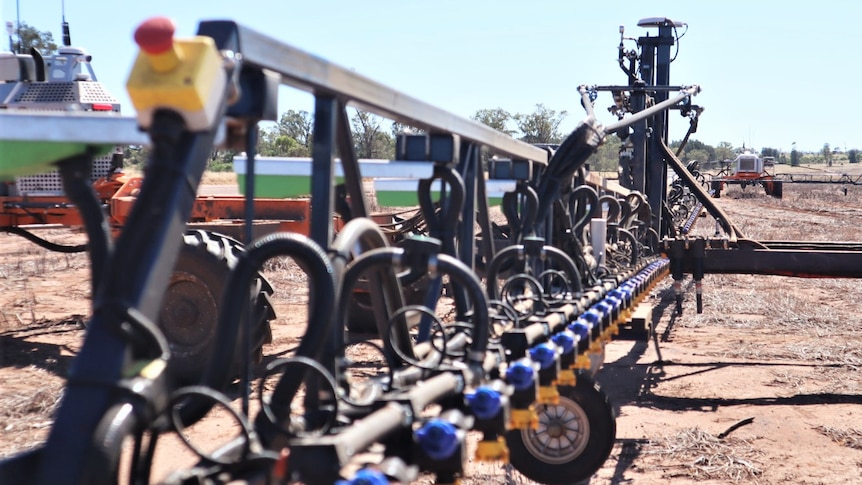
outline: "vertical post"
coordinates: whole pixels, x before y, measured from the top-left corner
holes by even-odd
[[[477,171],[480,147],[473,142],[461,144],[460,171],[464,184],[464,197],[461,218],[458,253],[458,258],[472,270],[475,268],[475,236],[476,210],[477,178],[480,176]]]
[[[246,196],[244,210],[245,221],[244,228],[244,245],[250,245],[254,237],[253,231],[255,214],[255,161],[258,136],[258,127],[256,121],[249,121],[246,128],[246,151],[247,155],[245,188]],[[254,312],[251,305],[247,305],[245,318],[241,331],[241,357],[243,365],[241,370],[240,381],[242,392],[241,408],[244,415],[249,416],[249,398],[251,391],[251,349],[253,317]]]
[[[365,198],[361,173],[358,160],[354,148],[350,125],[346,110],[346,104],[339,103],[338,111],[337,144],[343,170],[347,196],[349,197],[351,217],[368,217],[368,205]]]
[[[647,137],[648,123],[646,119],[633,124],[633,132],[630,138],[633,146],[632,157],[629,163],[630,176],[625,178],[626,183],[625,187],[645,194],[646,156]],[[643,82],[640,82],[632,92],[631,98],[632,110],[635,114],[646,109],[646,94],[644,90]]]
[[[338,113],[338,104],[334,96],[318,95],[315,97],[314,134],[312,153],[311,208],[310,237],[324,249],[329,247],[332,235],[332,217],[334,202],[334,194],[333,190],[336,132]]]
[[[479,158],[480,146],[471,142],[461,144],[458,169],[464,184],[464,197],[461,213],[457,246],[457,257],[473,271],[475,267],[475,224],[476,192],[477,166]],[[466,291],[458,285],[452,285],[457,312],[460,319],[469,313],[470,307]]]
[[[692,274],[695,285],[696,295],[696,310],[699,315],[703,312],[703,288],[702,281],[705,273],[704,266],[706,243],[705,239],[702,237],[697,237],[692,244],[691,249],[693,253],[693,267]]]
[[[656,115],[653,119],[653,135],[650,144],[647,167],[647,189],[645,193],[651,203],[652,215],[652,226],[660,236],[664,234],[662,222],[662,201],[666,200],[667,186],[667,167],[664,161],[663,152],[660,141],[668,139],[668,116],[666,111]],[[671,49],[675,41],[673,34],[674,27],[671,21],[668,20],[659,25],[659,36],[654,38],[655,46],[655,86],[670,86],[670,77]],[[669,95],[668,91],[658,91],[655,95],[656,104],[668,99]]]

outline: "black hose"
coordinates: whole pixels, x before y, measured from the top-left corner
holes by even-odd
[[[488,311],[485,295],[480,282],[474,273],[462,262],[456,258],[445,254],[437,254],[436,258],[437,270],[440,274],[448,274],[453,283],[461,285],[466,291],[473,303],[473,340],[467,360],[473,370],[477,372],[483,361],[489,338]],[[400,266],[405,260],[405,250],[401,248],[380,248],[368,252],[358,257],[347,270],[344,276],[343,289],[344,293],[351,292],[360,275],[377,266]],[[348,301],[343,297],[339,302],[336,318],[336,322],[344,322],[347,310]],[[409,355],[412,355],[412,347]]]
[[[92,170],[93,157],[89,154],[68,158],[58,163],[58,171],[61,177],[64,191],[69,200],[77,207],[83,221],[88,238],[88,245],[91,264],[91,280],[92,294],[96,294],[104,276],[106,265],[113,251],[113,238],[103,208],[90,183],[90,174]]]
[[[54,243],[38,236],[31,232],[16,226],[2,227],[0,230],[23,237],[29,241],[36,244],[41,247],[50,251],[64,253],[68,254],[84,252],[88,249],[88,244],[70,245],[65,245]]]
[[[359,255],[373,249],[388,247],[388,241],[380,229],[372,220],[365,218],[356,218],[347,223],[332,243],[332,252],[337,256],[332,259],[337,281],[341,281],[347,264],[357,256],[354,252],[359,248]],[[404,300],[401,282],[391,266],[381,268],[369,274],[369,289],[375,311],[375,318],[379,322],[378,331],[382,338],[391,314],[404,306]],[[333,332],[332,345],[328,349],[329,353],[337,352],[344,348],[344,334],[340,331]],[[395,339],[402,350],[410,347],[410,341],[406,331],[396,327]],[[349,299],[353,294],[342,287],[335,301]],[[334,374],[333,363],[330,359],[324,359],[324,365]],[[346,318],[342,317],[337,318],[337,328],[341,329],[342,324],[346,325]]]
[[[210,362],[203,379],[203,385],[216,389],[223,389],[228,382],[231,370],[224,362],[232,362],[240,325],[248,299],[231,297],[245,295],[265,261],[278,256],[289,256],[294,258],[310,277],[308,326],[294,356],[317,359],[332,328],[332,306],[328,300],[335,292],[334,270],[328,258],[321,248],[308,237],[293,233],[273,233],[256,240],[240,255],[235,268],[228,279],[223,295],[226,304],[219,318],[217,335]],[[212,404],[191,396],[182,407],[179,414],[183,423],[190,424],[198,421],[211,409]],[[281,387],[283,393],[292,396],[302,383],[303,375],[290,376],[286,375],[282,377],[290,383]]]
[[[540,224],[547,219],[551,207],[559,198],[561,185],[572,177],[577,170],[583,166],[601,143],[606,133],[599,122],[592,118],[587,118],[578,125],[575,129],[563,142],[548,163],[547,169],[542,175],[537,187],[537,192],[539,196],[539,204],[536,221]]]

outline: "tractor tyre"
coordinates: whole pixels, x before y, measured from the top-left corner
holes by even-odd
[[[773,184],[772,191],[772,197],[779,199],[783,198],[783,182],[781,181],[773,181],[772,184]]]
[[[711,187],[713,191],[713,198],[720,198],[721,196],[722,186],[722,182],[720,181],[712,181],[711,183]]]
[[[231,271],[235,268],[243,246],[239,241],[221,234],[200,230],[189,230],[183,237],[183,244],[166,292],[157,324],[166,337],[171,353],[169,369],[179,385],[189,385],[201,382],[215,344],[218,322],[225,299],[241,295],[223,295]],[[271,342],[272,336],[269,322],[276,317],[269,298],[274,289],[262,275],[258,274],[249,293],[253,319],[251,356],[255,364],[262,360],[262,344]],[[230,371],[237,375],[241,367],[241,338],[237,337],[237,343]]]
[[[576,484],[588,482],[591,476],[601,468],[611,453],[616,438],[616,425],[614,411],[607,397],[588,374],[582,372],[577,375],[576,386],[559,386],[560,397],[559,404],[541,404],[535,407],[540,419],[538,429],[508,431],[506,438],[510,451],[510,463],[522,474],[530,479],[543,484]]]

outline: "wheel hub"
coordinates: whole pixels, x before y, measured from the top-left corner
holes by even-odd
[[[558,405],[541,405],[537,410],[539,417],[539,427],[535,430],[526,430],[522,432],[524,444],[531,454],[545,463],[554,464],[568,463],[578,457],[586,448],[589,438],[589,422],[585,412],[576,402],[562,396]]]

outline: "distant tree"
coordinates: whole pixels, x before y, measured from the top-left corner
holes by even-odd
[[[693,149],[685,152],[683,159],[685,161],[689,161],[696,160],[700,162],[705,162],[710,161],[709,153],[705,150],[701,149]]]
[[[259,145],[257,149],[260,156],[278,156],[282,157],[303,156],[308,156],[309,153],[305,146],[301,145],[298,141],[286,135],[280,133],[277,128],[270,131],[262,130],[261,132]]]
[[[733,146],[730,142],[722,141],[715,149],[715,158],[720,161],[727,160],[731,160],[735,158],[736,154],[734,150]]]
[[[619,165],[619,156],[620,140],[615,133],[606,138],[604,142],[590,158],[588,162],[591,171],[600,172],[616,172]]]
[[[129,166],[144,166],[149,157],[150,150],[147,146],[133,145],[127,145],[123,147],[123,157],[124,165]]]
[[[233,170],[233,159],[238,153],[232,150],[213,150],[211,154],[210,159],[207,164],[207,170],[215,172],[228,172]]]
[[[821,153],[825,162],[828,166],[832,167],[832,151],[830,145],[827,143],[825,143],[821,151]]]
[[[561,143],[563,136],[558,129],[560,124],[567,115],[567,111],[562,111],[558,112],[547,108],[542,104],[537,104],[535,112],[528,114],[517,114],[513,116],[521,135],[520,139],[528,143]]]
[[[790,156],[790,165],[793,166],[799,166],[800,164],[800,155],[796,149],[795,141],[792,146],[792,148]]]
[[[705,162],[706,161],[714,160],[716,156],[716,151],[714,147],[698,140],[690,139],[684,148],[685,158],[690,160],[695,159]],[[689,152],[698,150],[697,156],[692,156]]]
[[[393,138],[387,133],[381,129],[381,118],[365,111],[357,110],[351,119],[351,123],[355,148],[357,157],[362,158],[394,158],[394,149]]]
[[[509,112],[501,108],[495,108],[493,109],[479,109],[471,118],[482,123],[496,130],[511,136],[517,132],[509,128],[509,124],[513,117]]]
[[[858,163],[859,161],[858,154],[858,150],[856,149],[852,149],[848,151],[848,162],[851,163]]]
[[[778,160],[780,156],[780,150],[779,150],[775,148],[763,148],[761,151],[761,156],[764,157],[768,157],[770,156]]]
[[[263,156],[302,157],[309,157],[311,153],[311,146],[313,138],[313,114],[305,111],[290,110],[282,114],[277,124],[269,130],[262,129],[259,138],[258,153]]]
[[[57,51],[58,47],[54,41],[52,33],[48,31],[41,31],[25,22],[21,22],[20,28],[15,31],[17,42],[15,46],[19,53],[29,53],[31,47],[36,48],[43,56],[47,56],[51,55]]]
[[[289,110],[282,114],[278,122],[277,129],[280,134],[294,139],[310,153],[312,145],[313,135],[314,115],[304,110],[297,111],[295,110]]]

